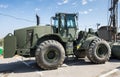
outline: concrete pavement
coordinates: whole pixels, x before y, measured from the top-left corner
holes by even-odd
[[[104,64],[94,64],[90,63],[90,62],[86,57],[85,61],[84,59],[74,60],[65,60],[65,61],[61,68],[60,66],[58,69],[52,70],[43,70],[38,67],[36,63],[34,58],[28,59],[30,58],[25,58],[18,56],[14,56],[16,57],[5,59],[1,58],[0,61],[0,77],[28,77],[26,76],[31,77],[119,77],[120,75],[120,60],[112,59],[108,62],[107,62]]]

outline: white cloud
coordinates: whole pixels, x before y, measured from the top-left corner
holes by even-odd
[[[91,2],[96,1],[94,0],[88,0]]]
[[[33,9],[36,11],[34,12],[37,12],[41,10],[38,8]]]
[[[88,9],[89,12],[92,12],[94,10],[92,9]]]
[[[88,14],[88,11],[80,11],[79,14]]]
[[[61,2],[56,3],[59,5],[67,4],[68,2],[68,0],[64,0]]]
[[[82,0],[82,5],[86,5],[88,3],[87,0]]]
[[[72,5],[76,5],[77,3],[78,2],[74,2],[73,4],[72,2]]]
[[[88,14],[94,10],[92,9],[87,9],[89,10],[81,11],[80,10],[79,14]]]
[[[82,0],[82,5],[85,5],[89,3],[87,2],[92,2],[97,0]]]
[[[82,12],[85,14],[86,14],[90,13],[87,11]]]
[[[0,4],[0,8],[8,8],[8,5]]]
[[[68,3],[68,0],[63,0],[64,5],[65,4]]]
[[[63,4],[59,2],[56,4],[61,5]]]

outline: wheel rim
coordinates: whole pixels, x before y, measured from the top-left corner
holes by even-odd
[[[58,50],[54,48],[50,48],[52,49],[48,49],[46,53],[44,55],[45,60],[50,63],[53,63],[58,61],[60,55],[59,54]]]
[[[107,49],[106,45],[102,44],[99,44],[98,48],[97,46],[97,51],[96,52],[98,57],[103,58],[105,58],[108,52],[108,47]]]

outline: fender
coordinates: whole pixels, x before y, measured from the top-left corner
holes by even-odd
[[[37,40],[35,44],[36,45],[37,45],[43,41],[50,39],[57,40],[59,42],[67,42],[68,39],[67,38],[63,38],[58,34],[46,34],[39,37],[36,33]]]
[[[94,39],[98,38],[100,38],[95,36],[93,37],[88,37],[84,42],[81,47],[86,50],[89,49],[89,46]]]

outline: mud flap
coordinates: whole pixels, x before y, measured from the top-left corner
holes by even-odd
[[[13,34],[9,33],[4,39],[4,50],[3,54],[4,58],[10,58],[14,56],[16,51],[16,38]]]

